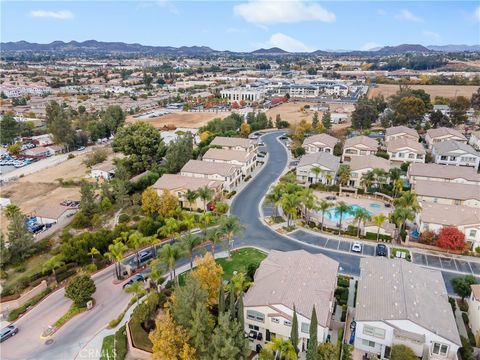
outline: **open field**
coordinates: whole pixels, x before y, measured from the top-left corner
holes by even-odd
[[[142,121],[148,122],[157,128],[169,127],[169,126],[193,128],[198,128],[204,125],[214,118],[223,118],[228,116],[231,112],[186,112],[182,111],[168,114],[163,116],[146,119],[137,119],[132,116],[127,117],[127,122]]]
[[[477,91],[478,86],[462,85],[410,85],[410,88],[415,89],[422,89],[426,91],[430,95],[432,100],[437,96],[441,96],[449,98],[457,96],[465,96],[469,99],[473,93]],[[368,95],[370,98],[375,96],[381,94],[386,98],[390,96],[395,94],[399,89],[399,85],[389,84],[378,84],[376,88],[371,88],[368,93]]]

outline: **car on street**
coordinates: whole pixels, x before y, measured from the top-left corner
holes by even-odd
[[[136,274],[127,282],[123,285],[123,289],[124,289],[133,284],[136,282],[143,281],[145,280],[143,275],[141,274]]]
[[[354,252],[361,253],[362,251],[362,244],[358,242],[354,242],[351,247],[351,251]]]
[[[86,147],[84,146],[82,146],[78,148],[77,151],[82,151],[86,149]]]
[[[376,247],[376,256],[387,257],[388,255],[388,249],[386,245],[382,244],[378,244]]]
[[[13,324],[11,324],[2,329],[0,335],[0,342],[2,342],[13,336],[19,332],[18,327]]]
[[[262,147],[266,145],[262,142],[260,142],[256,145],[258,145],[258,147]]]
[[[264,158],[266,156],[266,152],[264,151],[260,151],[257,156],[259,158]]]
[[[140,262],[144,262],[152,258],[153,258],[153,254],[149,251],[144,250],[146,251],[141,251],[139,254],[139,260]]]

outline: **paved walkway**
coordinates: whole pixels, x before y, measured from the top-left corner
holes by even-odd
[[[458,304],[457,307],[455,311],[455,318],[459,332],[460,336],[462,336],[468,339],[468,335],[464,322],[463,323],[462,313],[458,308]]]
[[[356,280],[354,279],[350,279],[349,287],[348,296],[347,306],[350,308],[353,308],[355,304],[354,305],[355,289]]]

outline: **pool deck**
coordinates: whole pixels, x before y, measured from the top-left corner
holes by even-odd
[[[343,201],[350,205],[356,205],[364,208],[370,212],[372,216],[377,214],[382,213],[388,216],[393,210],[393,206],[389,207],[389,208],[385,206],[385,202],[378,200],[365,198],[355,197],[354,195],[350,196],[341,195],[343,196],[336,196],[336,200],[328,200],[335,204],[340,201]],[[315,191],[314,193],[318,200],[326,199],[326,197],[333,196],[335,195],[331,193]],[[324,222],[327,227],[333,228],[337,228],[337,221],[333,221],[327,218],[327,214],[325,217]],[[354,222],[352,217],[348,218],[344,218],[342,221],[342,228],[346,228]],[[314,213],[313,217],[321,221],[321,213]],[[375,203],[375,206],[370,206]]]

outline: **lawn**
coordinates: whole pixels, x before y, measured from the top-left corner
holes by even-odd
[[[399,256],[397,256],[397,254],[404,253],[403,257],[401,257],[407,260],[407,261],[411,261],[411,256],[409,250],[405,249],[395,248],[391,248],[391,258],[399,258]]]
[[[114,335],[108,335],[110,336],[106,336],[103,340],[101,352],[100,360],[106,360],[115,359],[114,348]]]
[[[19,279],[23,277],[27,277],[35,273],[41,273],[43,264],[49,259],[52,255],[48,253],[44,253],[32,257],[24,262],[22,265],[13,267],[13,266],[6,270],[8,277],[3,285],[4,287],[7,286],[7,287],[13,284]],[[22,270],[24,271],[17,271]]]

